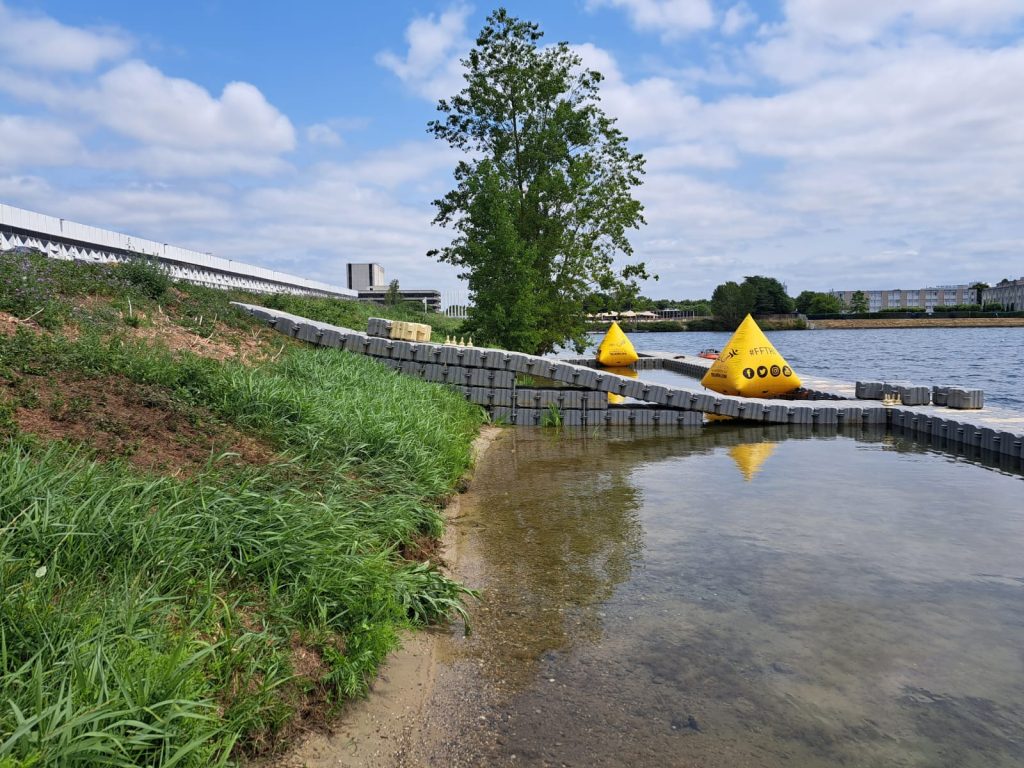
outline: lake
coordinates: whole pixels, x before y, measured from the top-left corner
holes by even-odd
[[[783,427],[745,427],[721,423],[681,437],[598,431],[569,439],[552,430],[507,430],[481,467],[454,524],[463,577],[482,591],[483,601],[473,607],[473,634],[455,632],[444,640],[437,685],[440,717],[430,726],[444,732],[429,759],[449,765],[684,766],[1019,766],[1024,764],[1024,506],[1022,477],[926,449],[913,441],[876,432],[828,438],[792,439]],[[772,337],[792,360],[808,360],[817,332]],[[666,349],[672,334],[644,347]],[[704,342],[686,333],[686,351]]]

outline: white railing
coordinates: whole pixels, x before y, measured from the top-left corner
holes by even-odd
[[[40,251],[53,258],[97,262],[118,262],[141,256],[154,258],[165,266],[173,278],[219,288],[235,288],[261,293],[285,293],[326,297],[357,298],[355,291],[265,268],[171,245],[134,237],[6,205],[0,203],[0,250],[27,248]]]

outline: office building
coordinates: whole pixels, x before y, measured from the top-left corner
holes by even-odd
[[[369,290],[373,287],[385,285],[384,269],[381,265],[372,263],[363,263],[357,264],[349,263],[347,267],[347,274],[348,288],[357,291]]]

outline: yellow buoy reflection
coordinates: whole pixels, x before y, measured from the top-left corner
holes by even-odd
[[[760,442],[756,443],[748,443],[736,445],[729,448],[729,453],[742,473],[745,480],[749,482],[760,470],[765,461],[771,456],[775,449],[777,443],[767,442]]]
[[[638,372],[631,367],[623,366],[602,366],[601,370],[607,372],[630,378],[638,378]],[[624,396],[611,393],[608,393],[608,400],[609,404],[620,404],[624,403],[626,398]]]

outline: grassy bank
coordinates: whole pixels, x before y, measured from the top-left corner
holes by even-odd
[[[440,573],[430,554],[441,525],[439,507],[466,469],[482,413],[445,389],[396,375],[365,357],[305,348],[260,328],[228,305],[229,295],[208,289],[169,285],[156,270],[91,267],[24,257],[0,259],[0,422],[0,703],[0,766],[202,766],[230,764],[241,756],[276,749],[300,725],[314,723],[346,698],[359,695],[403,627],[441,621],[459,608],[464,591]]]

